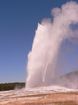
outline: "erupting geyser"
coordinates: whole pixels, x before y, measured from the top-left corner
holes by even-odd
[[[41,24],[38,24],[38,26],[35,37],[33,43],[32,50],[29,52],[28,57],[28,66],[27,64],[28,75],[26,83],[26,87],[28,88],[41,86],[45,85],[49,85],[53,83],[53,81],[57,76],[58,78],[57,72],[58,70],[56,65],[58,56],[58,53],[60,49],[60,47],[63,41],[67,38],[78,37],[77,30],[75,31],[73,31],[70,27],[71,24],[77,24],[78,22],[78,4],[75,2],[69,2],[65,4],[60,8],[54,8],[52,11],[52,15],[53,15],[52,19],[44,19]]]

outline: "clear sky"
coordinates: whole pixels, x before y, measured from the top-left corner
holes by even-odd
[[[35,34],[35,31],[37,27],[37,23],[41,21],[42,19],[46,17],[46,18],[51,17],[51,9],[58,6],[59,7],[66,2],[71,0],[0,0],[0,82],[12,82],[21,81],[25,81],[26,75],[26,71],[27,55],[31,48],[33,39]],[[71,66],[69,67],[76,68],[78,67],[77,64],[78,62],[76,61],[78,57],[77,58],[78,48],[78,44],[70,44],[72,43],[67,41],[67,42],[64,43],[70,43],[68,44],[71,48],[72,52],[73,53],[69,54],[70,61],[69,59],[68,62],[73,61],[69,64],[71,65],[72,64],[75,66]],[[71,54],[73,54],[76,56],[72,56],[71,58]],[[64,69],[64,66],[68,66],[67,65],[63,65],[63,67]],[[74,1],[78,1],[78,0],[72,0]],[[65,46],[67,45],[65,44],[64,44]],[[65,50],[64,46],[63,47]],[[65,58],[67,57],[66,55]],[[73,49],[72,47],[73,45]]]

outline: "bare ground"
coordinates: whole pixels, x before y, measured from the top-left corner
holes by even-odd
[[[78,93],[77,92],[74,92],[70,93],[56,93],[42,94],[31,95],[19,97],[8,98],[10,99],[3,101],[0,100],[0,105],[78,105]]]

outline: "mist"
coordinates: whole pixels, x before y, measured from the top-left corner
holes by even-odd
[[[75,2],[74,2],[70,1],[72,2],[67,2],[67,3],[61,6],[61,8],[55,8],[51,10],[51,15],[53,16],[49,19],[43,19],[41,23],[38,23],[38,27],[36,31],[32,46],[32,48],[28,55],[27,74],[28,73],[27,79],[26,82],[26,88],[38,87],[42,86],[51,85],[54,83],[54,79],[58,78],[60,73],[58,70],[57,61],[60,50],[61,45],[65,39],[71,40],[72,38],[77,39],[78,37],[78,31],[71,28],[69,27],[73,24],[77,24],[78,22],[78,4]]]

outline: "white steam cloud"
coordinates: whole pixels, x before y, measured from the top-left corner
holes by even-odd
[[[75,2],[69,2],[65,4],[60,8],[54,8],[52,11],[53,19],[44,19],[41,24],[38,24],[38,26],[33,43],[32,49],[28,55],[28,66],[27,64],[28,75],[26,83],[26,87],[29,88],[39,86],[52,84],[54,78],[58,77],[57,72],[58,71],[56,66],[58,55],[59,50],[62,43],[66,38],[78,37],[78,33],[76,29],[76,31],[73,31],[70,27],[71,24],[75,24],[78,23],[78,4]]]

